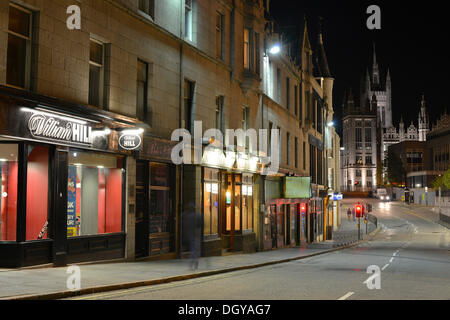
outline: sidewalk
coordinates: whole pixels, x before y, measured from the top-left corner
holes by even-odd
[[[81,275],[81,290],[75,291],[68,291],[66,283],[68,278],[67,267],[60,267],[33,269],[0,269],[0,299],[14,299],[22,297],[37,299],[54,299],[90,293],[101,292],[176,281],[251,268],[305,258],[341,249],[349,246],[337,248],[324,248],[311,246],[313,247],[301,248],[289,248],[246,254],[241,254],[213,257],[199,258],[199,269],[193,272],[190,268],[190,259],[180,259],[157,261],[123,262],[80,265]],[[349,223],[342,223],[342,232],[351,232]],[[344,245],[342,241],[338,241],[338,245]]]
[[[450,228],[450,224],[447,223],[441,220],[440,221],[438,207],[432,206],[426,206],[422,204],[404,204],[400,202],[392,202],[393,205],[396,206],[411,210],[412,211],[419,215],[428,220],[439,224],[447,228]]]

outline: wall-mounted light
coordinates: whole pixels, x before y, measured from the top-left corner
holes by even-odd
[[[278,54],[281,50],[280,45],[278,44],[276,44],[272,46],[269,50],[270,54]]]
[[[333,127],[334,125],[334,121],[331,121],[327,123],[328,128],[329,127]]]

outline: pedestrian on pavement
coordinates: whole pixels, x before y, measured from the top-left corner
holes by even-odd
[[[349,207],[347,211],[348,221],[350,221],[351,215],[352,213],[350,207]]]
[[[190,256],[190,266],[192,270],[197,270],[199,262],[198,260],[200,252],[201,221],[200,215],[197,211],[194,202],[190,202],[187,206],[184,214],[183,215],[184,219],[183,226],[183,231],[189,244]]]

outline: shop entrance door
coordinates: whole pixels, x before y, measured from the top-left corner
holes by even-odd
[[[223,173],[222,179],[223,185],[223,190],[225,190],[224,196],[222,199],[224,205],[221,206],[222,210],[221,214],[222,220],[221,226],[222,238],[223,238],[222,247],[230,252],[236,250],[235,241],[236,233],[240,233],[241,219],[241,175],[232,173]]]
[[[147,211],[148,213],[148,202],[145,200],[148,199],[148,178],[149,174],[148,169],[148,161],[141,161],[137,160],[136,163],[136,204],[135,237],[135,253],[136,257],[149,256],[149,244],[148,240],[149,236],[148,227],[149,221]]]
[[[271,205],[270,208],[270,225],[272,241],[272,248],[277,248],[277,241],[278,237],[277,232],[277,206],[275,205]]]

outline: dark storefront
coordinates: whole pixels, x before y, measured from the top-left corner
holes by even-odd
[[[174,142],[161,139],[149,136],[144,136],[144,145],[136,164],[136,233],[135,237],[136,253],[136,257],[155,257],[176,258],[176,247],[177,242],[176,235],[177,220],[176,191],[176,168],[171,161],[171,152]]]
[[[76,262],[124,258],[126,237],[125,226],[126,157],[140,144],[139,130],[134,127],[133,119],[123,117],[119,120],[110,113],[0,86],[0,181],[1,189],[0,267],[15,267],[51,263],[58,265]]]

